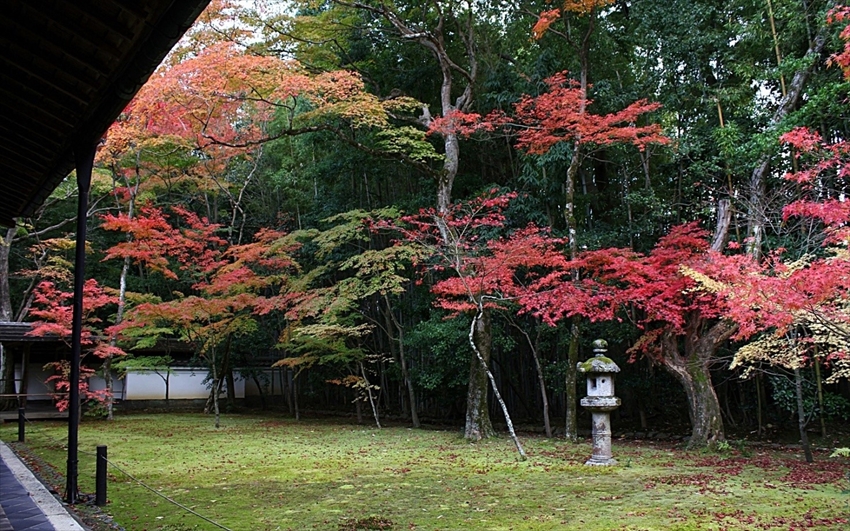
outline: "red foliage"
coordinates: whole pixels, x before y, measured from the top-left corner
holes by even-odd
[[[726,308],[724,315],[739,324],[738,338],[745,338],[761,331],[772,329],[782,333],[792,326],[801,311],[814,312],[823,319],[846,321],[841,302],[846,299],[850,290],[850,261],[846,257],[847,246],[850,241],[850,204],[842,199],[822,198],[824,183],[850,177],[850,144],[844,141],[826,146],[817,133],[798,128],[782,136],[782,141],[796,148],[795,156],[809,158],[808,163],[799,172],[786,175],[787,179],[799,183],[804,194],[809,192],[810,196],[791,203],[783,209],[783,218],[802,217],[819,221],[823,228],[822,239],[825,246],[831,246],[840,252],[791,264],[783,261],[783,249],[778,249],[759,264],[742,257],[735,258],[727,257],[722,261],[708,262],[701,269],[706,275],[723,283],[725,287],[721,290]]]
[[[70,383],[70,377],[71,365],[69,361],[66,360],[48,363],[44,369],[51,368],[56,372],[46,379],[44,383],[54,385],[54,392],[53,396],[56,404],[56,408],[60,411],[66,411],[70,405],[69,393],[71,388]],[[109,393],[107,389],[103,389],[95,391],[89,389],[89,379],[95,375],[95,371],[89,367],[85,366],[80,366],[79,394],[82,402],[97,401],[95,402],[105,403],[109,397]]]
[[[229,336],[247,333],[255,328],[254,315],[262,315],[274,311],[286,311],[303,296],[290,288],[289,277],[299,269],[291,254],[300,246],[293,240],[287,240],[282,232],[266,229],[258,232],[253,243],[228,247],[227,242],[215,234],[221,227],[181,207],[171,207],[172,213],[167,215],[159,208],[143,207],[135,220],[122,215],[104,217],[104,228],[129,233],[134,241],[120,243],[108,251],[106,259],[128,257],[144,267],[161,273],[169,279],[191,280],[193,293],[188,296],[177,292],[174,300],[140,304],[129,311],[119,331],[133,330],[135,335],[144,337],[146,329],[155,335],[169,333],[195,345],[199,353],[207,354]]]
[[[693,313],[709,318],[720,316],[723,307],[717,296],[694,290],[695,282],[681,273],[682,266],[703,263],[709,256],[706,232],[693,223],[674,228],[648,255],[624,249],[605,249],[581,253],[575,261],[567,261],[551,273],[533,284],[521,300],[525,310],[533,313],[552,325],[564,318],[579,315],[595,320],[607,320],[616,318],[616,312],[627,304],[642,311],[641,325],[645,327],[656,323],[671,327],[674,332],[682,334],[687,317]],[[581,281],[572,281],[573,270],[581,271]]]
[[[107,250],[104,260],[129,257],[134,263],[163,274],[166,278],[174,280],[178,278],[169,259],[174,260],[181,271],[192,271],[199,275],[203,275],[215,270],[223,264],[221,253],[226,241],[217,235],[220,225],[212,224],[190,211],[178,206],[170,207],[182,227],[173,227],[170,221],[171,216],[166,215],[160,207],[142,206],[138,214],[131,219],[124,213],[103,215],[102,229],[122,232],[131,236],[130,240],[119,243]]]
[[[73,291],[63,291],[52,282],[44,281],[37,286],[34,293],[34,306],[30,314],[38,320],[34,322],[28,335],[41,337],[54,336],[70,344],[71,339],[73,312]],[[109,344],[108,339],[110,331],[104,324],[99,315],[105,307],[117,303],[117,298],[99,285],[96,280],[92,279],[85,282],[83,292],[83,308],[81,338],[83,354],[90,353],[102,359],[110,355],[124,355],[124,351]],[[54,385],[56,405],[61,412],[69,406],[68,392],[70,388],[70,362],[66,361],[49,363],[46,367],[56,370],[55,374],[47,378],[46,383]],[[108,397],[108,390],[93,391],[89,390],[88,379],[94,375],[95,370],[81,365],[79,388],[81,398],[85,401],[90,400],[105,401]]]
[[[838,65],[844,72],[845,78],[850,79],[850,25],[846,25],[839,36],[845,41],[844,47],[842,51],[830,57],[830,64]],[[829,24],[840,23],[847,23],[850,19],[850,6],[839,6],[832,9],[827,16],[827,21]]]
[[[422,209],[418,214],[403,217],[398,223],[384,222],[378,224],[376,228],[388,228],[400,233],[404,240],[420,245],[428,251],[428,257],[417,265],[421,270],[438,277],[430,290],[437,296],[436,305],[453,313],[478,311],[481,307],[498,308],[505,302],[515,300],[526,290],[528,285],[566,260],[560,250],[563,241],[551,236],[548,230],[531,225],[511,231],[506,227],[505,210],[517,193],[499,194],[493,189],[490,194],[468,202],[454,204],[448,213],[441,215],[434,209]],[[496,236],[509,231],[509,236]]]
[[[73,313],[73,291],[63,291],[52,282],[44,281],[37,286],[34,295],[34,307],[29,313],[38,320],[33,323],[29,335],[42,337],[47,336],[55,336],[70,342]],[[94,347],[103,334],[102,322],[97,313],[106,306],[117,303],[117,298],[106,291],[93,279],[89,279],[84,283],[83,298],[83,318],[82,343],[84,347]]]
[[[546,79],[549,91],[536,97],[525,96],[515,105],[515,116],[523,127],[519,133],[517,147],[531,154],[544,154],[554,145],[563,141],[573,141],[601,146],[623,143],[632,144],[642,150],[650,143],[665,144],[670,140],[661,134],[660,124],[636,125],[642,116],[660,108],[660,104],[640,100],[615,113],[600,115],[590,113],[585,110],[592,102],[575,82],[567,78],[566,73],[562,72]]]
[[[458,110],[452,110],[449,114],[433,118],[429,125],[428,134],[455,135],[463,137],[467,137],[478,132],[492,132],[498,127],[504,125],[506,118],[502,113],[496,112],[492,113],[485,118],[477,113],[465,113]]]
[[[670,140],[661,134],[661,126],[657,124],[638,125],[639,121],[647,114],[660,108],[660,104],[640,100],[615,113],[600,115],[588,112],[586,108],[593,103],[575,81],[568,79],[564,71],[545,80],[549,91],[535,97],[525,95],[515,106],[513,120],[501,111],[495,111],[484,117],[476,113],[464,113],[455,111],[443,117],[434,118],[429,127],[429,134],[469,136],[478,132],[491,132],[497,129],[517,128],[517,148],[531,154],[544,154],[556,144],[565,141],[578,142],[585,145],[606,146],[616,144],[632,144],[642,151],[650,144],[667,144]]]

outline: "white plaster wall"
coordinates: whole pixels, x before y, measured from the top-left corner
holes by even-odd
[[[117,375],[113,373],[112,379],[113,387],[113,395],[117,398],[121,399],[124,388],[124,379],[119,379]],[[89,379],[89,388],[93,391],[101,390],[106,388],[106,383],[102,376],[98,375]]]
[[[206,399],[209,395],[209,390],[204,382],[207,372],[206,368],[173,368],[169,378],[169,399]],[[162,378],[152,371],[129,371],[124,379],[124,389],[123,400],[156,400],[165,399],[165,384]],[[245,398],[245,381],[237,378],[234,383],[235,398]]]
[[[28,381],[27,392],[31,399],[36,400],[51,400],[54,389],[52,384],[46,384],[45,380],[54,373],[53,372],[44,370],[42,365],[36,364],[29,364],[28,371]],[[19,364],[15,366],[15,373],[16,385],[19,385],[19,381],[22,376],[22,366]]]
[[[113,375],[113,391],[116,398],[122,400],[156,400],[165,399],[165,383],[161,377],[152,371],[130,371],[122,380]],[[204,380],[207,374],[207,368],[173,368],[169,378],[169,399],[205,399],[210,395]],[[28,393],[33,400],[51,400],[54,386],[45,384],[45,380],[52,375],[53,371],[46,371],[39,364],[29,364]],[[246,381],[237,377],[234,383],[236,398],[244,398],[246,393]],[[106,387],[105,381],[100,375],[90,378],[89,385],[91,390],[100,390]],[[15,379],[21,378],[21,365],[15,367]],[[253,394],[257,394],[255,386],[251,383]],[[223,395],[227,393],[224,387]]]

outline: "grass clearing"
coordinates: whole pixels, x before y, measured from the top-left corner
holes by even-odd
[[[615,441],[614,454],[621,464],[616,467],[589,467],[582,465],[592,452],[589,442],[574,444],[537,437],[523,438],[530,460],[520,463],[508,438],[469,444],[453,431],[414,430],[401,427],[377,429],[328,420],[298,421],[268,416],[224,416],[222,429],[215,429],[209,416],[186,413],[118,416],[114,422],[86,421],[80,427],[80,490],[94,493],[94,447],[107,444],[110,460],[151,487],[234,531],[323,529],[328,530],[382,529],[405,530],[707,530],[798,529],[847,530],[850,517],[850,495],[846,494],[848,462],[818,454],[815,465],[807,465],[794,453],[754,450],[751,455],[686,452],[670,444]],[[127,530],[180,531],[218,529],[145,490],[116,469],[110,469],[108,513]],[[65,441],[67,430],[65,423],[39,422],[28,426],[26,448],[61,471],[65,469],[66,449],[50,441]],[[0,426],[0,440],[16,441],[17,427],[12,423]]]

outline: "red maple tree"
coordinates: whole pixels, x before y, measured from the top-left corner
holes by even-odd
[[[64,288],[51,281],[43,281],[35,289],[34,305],[29,314],[36,319],[32,324],[32,328],[28,335],[39,337],[53,337],[63,340],[70,348],[73,311],[73,290]],[[126,354],[123,350],[110,344],[108,340],[110,330],[102,315],[105,308],[116,304],[117,298],[93,279],[85,281],[83,292],[83,309],[81,339],[84,361],[87,354],[99,359]],[[69,407],[70,373],[71,364],[67,359],[48,363],[45,367],[55,371],[54,375],[47,378],[46,383],[53,384],[55,392],[54,398],[58,409],[63,412]],[[105,389],[95,391],[90,389],[89,379],[96,374],[94,369],[86,365],[81,365],[79,386],[80,396],[83,401],[105,402],[109,397],[109,391]]]
[[[555,261],[553,270],[530,284],[520,298],[523,308],[551,324],[575,316],[582,316],[594,321],[631,319],[644,333],[630,351],[634,354],[646,354],[659,363],[682,385],[687,395],[692,426],[691,445],[697,446],[714,443],[725,438],[719,403],[711,382],[710,367],[718,346],[734,334],[737,328],[734,322],[726,318],[725,300],[720,294],[698,289],[698,283],[682,269],[687,266],[697,270],[704,264],[723,259],[722,254],[709,250],[708,233],[692,223],[674,228],[648,253],[639,253],[626,249],[615,248],[581,252],[572,260]],[[574,274],[577,270],[582,274],[578,279]]]
[[[660,108],[660,104],[639,100],[616,112],[604,115],[589,113],[585,109],[593,103],[578,83],[568,78],[564,71],[544,80],[549,90],[535,97],[525,95],[515,106],[515,118],[521,126],[518,132],[517,147],[530,154],[546,154],[557,142],[576,141],[586,145],[605,146],[615,144],[631,144],[642,150],[650,143],[665,144],[670,140],[662,135],[661,125],[654,123],[638,125],[643,116]]]
[[[452,316],[471,315],[468,342],[474,354],[472,363],[480,365],[506,418],[509,431],[521,456],[526,455],[514,431],[509,413],[489,369],[490,347],[492,342],[491,315],[492,310],[505,309],[508,302],[514,300],[527,284],[539,276],[540,270],[565,261],[556,246],[562,241],[551,237],[547,231],[531,225],[513,232],[510,237],[497,237],[507,231],[504,211],[517,193],[499,194],[497,189],[488,194],[472,200],[453,204],[448,212],[442,213],[435,209],[422,209],[416,214],[403,217],[390,227],[401,233],[403,239],[424,249],[425,259],[417,264],[428,274],[440,277],[430,289],[437,297],[435,305],[449,311]],[[486,392],[487,380],[470,378],[470,395],[474,398],[467,405],[467,415],[474,415],[475,396]],[[466,433],[468,439],[479,439],[488,435],[484,433]]]

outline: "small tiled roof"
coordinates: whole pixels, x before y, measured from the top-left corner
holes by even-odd
[[[58,337],[44,336],[30,336],[26,335],[32,330],[32,323],[8,322],[0,322],[0,343],[37,342],[53,342],[60,341]]]

